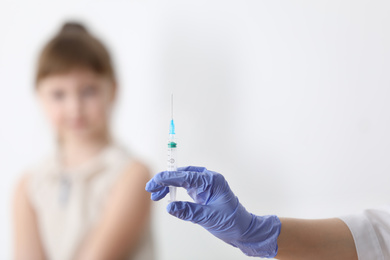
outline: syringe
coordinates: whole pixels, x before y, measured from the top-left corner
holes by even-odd
[[[176,171],[177,169],[177,141],[175,135],[175,127],[173,117],[173,93],[171,96],[171,119],[169,131],[168,144],[168,154],[167,167],[167,171]],[[176,199],[176,187],[171,186],[169,187],[170,197],[170,201],[175,201]]]

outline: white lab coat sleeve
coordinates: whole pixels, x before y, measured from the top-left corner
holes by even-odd
[[[339,218],[344,221],[351,231],[355,244],[359,260],[381,260],[390,259],[390,207],[379,209],[373,209],[365,210],[362,214],[343,216]]]

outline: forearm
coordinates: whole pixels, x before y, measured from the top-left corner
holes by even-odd
[[[309,220],[285,218],[281,218],[281,232],[278,238],[278,253],[276,257],[277,259],[286,260],[291,260],[298,259],[302,260],[307,259],[330,259],[335,260],[339,259],[348,260],[358,260],[353,238],[350,231],[346,225],[342,220],[335,218],[331,219]]]

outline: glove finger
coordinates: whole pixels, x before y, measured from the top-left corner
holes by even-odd
[[[203,171],[208,170],[204,167],[191,166],[187,166],[185,167],[180,167],[176,170],[179,171],[185,171],[200,172],[205,172]]]
[[[165,171],[159,173],[155,175],[153,179],[156,184],[162,186],[168,186],[183,187],[188,191],[191,189],[197,189],[198,193],[204,191],[208,186],[212,182],[211,175],[206,172],[180,171]]]
[[[165,186],[162,186],[158,184],[153,180],[155,179],[151,179],[146,185],[145,190],[152,193],[151,195],[151,199],[154,201],[157,201],[165,197],[168,192],[169,192],[169,188]]]
[[[176,201],[178,202],[172,202],[168,204],[167,209],[168,213],[180,219],[193,222],[194,223],[201,224],[205,224],[209,218],[208,209],[207,211],[207,206],[202,205],[190,202]]]
[[[155,201],[161,200],[163,198],[169,193],[169,187],[165,187],[161,190],[156,192],[152,192],[151,197],[152,200]]]
[[[149,192],[157,192],[162,190],[166,187],[159,184],[155,181],[155,177],[154,177],[150,180],[149,180],[145,187],[145,190]]]

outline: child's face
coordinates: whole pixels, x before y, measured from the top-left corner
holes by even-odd
[[[50,122],[59,136],[66,139],[71,138],[73,139],[97,137],[104,131],[107,126],[115,94],[115,88],[114,83],[103,77],[94,73],[90,70],[84,69],[76,69],[67,73],[51,75],[41,80],[38,84],[38,95],[43,107]]]

